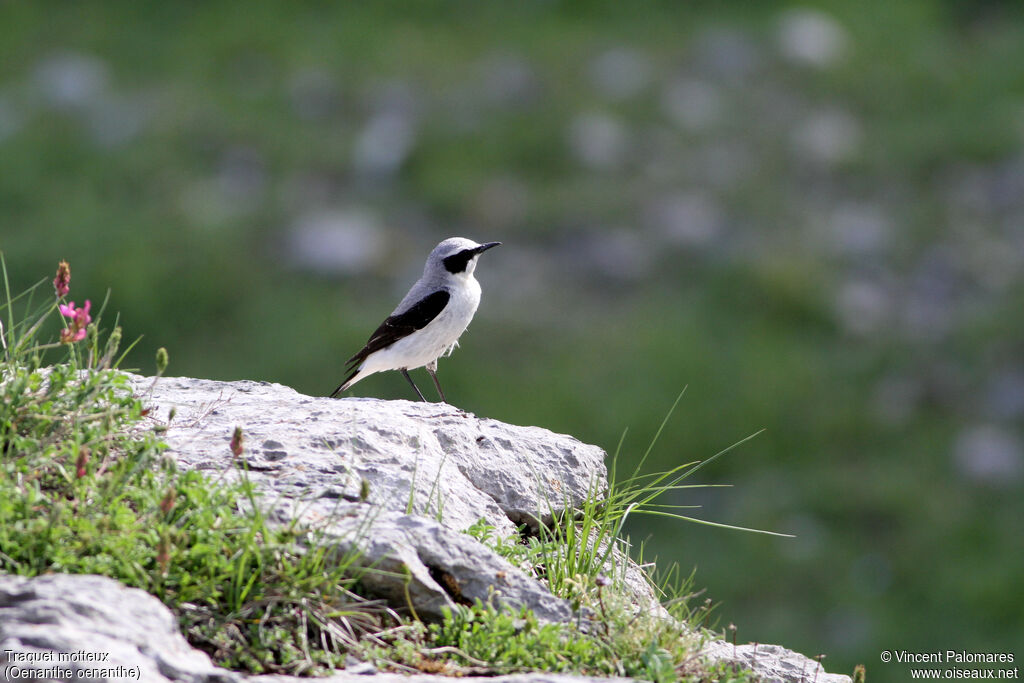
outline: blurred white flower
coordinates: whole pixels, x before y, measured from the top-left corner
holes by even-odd
[[[416,139],[416,129],[410,115],[398,111],[386,111],[372,117],[359,133],[356,139],[353,155],[353,166],[357,173],[376,176],[390,176],[397,172],[410,154]]]
[[[1011,431],[992,425],[977,425],[962,431],[956,438],[953,449],[954,463],[961,474],[978,483],[1006,486],[1011,485],[1019,481],[1024,473],[1024,452],[1020,439]]]
[[[846,31],[836,20],[821,11],[803,8],[786,11],[780,19],[778,29],[778,42],[781,53],[791,61],[819,68],[831,66],[843,57],[848,49],[849,39]]]
[[[95,56],[80,53],[62,52],[54,54],[40,62],[34,70],[33,81],[46,103],[56,108],[73,108],[85,106],[93,102],[107,91],[109,80],[109,69],[106,63]]]
[[[885,288],[876,283],[865,280],[851,280],[841,284],[835,305],[838,318],[843,328],[856,335],[865,336],[878,332],[891,317],[891,295]]]
[[[617,47],[604,52],[592,61],[589,70],[589,77],[592,84],[600,93],[613,100],[627,99],[638,94],[648,86],[651,80],[653,68],[647,56],[634,49],[622,47]]]
[[[721,118],[723,108],[718,88],[704,81],[679,79],[669,83],[662,94],[662,108],[666,115],[680,127],[691,130],[701,130],[709,127]]]
[[[861,124],[853,115],[841,109],[829,108],[812,113],[797,125],[792,134],[792,146],[798,156],[809,162],[830,165],[844,161],[852,157],[859,149],[864,138]]]
[[[344,210],[314,211],[300,216],[288,230],[286,245],[290,260],[298,266],[326,274],[349,274],[367,271],[377,264],[383,256],[385,244],[383,232],[376,216],[368,210],[353,208]]]
[[[569,135],[569,143],[574,156],[585,165],[591,168],[601,170],[609,170],[620,166],[627,154],[628,144],[628,137],[624,126],[611,116],[600,113],[591,112],[578,115],[570,124]]]

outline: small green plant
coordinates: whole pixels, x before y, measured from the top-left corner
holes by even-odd
[[[541,541],[537,535],[530,533],[527,525],[521,525],[515,533],[507,535],[500,535],[495,527],[489,524],[486,520],[482,518],[466,529],[465,533],[475,538],[512,564],[528,573],[533,573],[540,563],[545,550],[541,546]]]
[[[502,536],[482,519],[466,531],[518,567],[544,582],[554,594],[567,600],[581,617],[574,630],[604,654],[599,667],[587,670],[594,675],[626,675],[659,682],[702,677],[706,672],[698,654],[703,637],[708,637],[713,605],[709,599],[694,607],[693,574],[683,576],[676,565],[655,578],[644,571],[643,546],[633,549],[622,531],[630,514],[652,514],[719,527],[781,536],[785,535],[719,524],[678,513],[678,507],[658,505],[655,500],[666,492],[706,485],[683,483],[690,475],[756,435],[748,437],[705,460],[683,464],[667,472],[643,475],[639,473],[683,394],[679,395],[630,476],[620,481],[615,475],[625,433],[613,455],[607,491],[592,485],[585,500],[575,506],[565,499],[560,509],[573,511],[571,515],[558,515],[552,502],[547,500],[547,516],[552,521],[532,529],[524,525],[514,535]],[[631,566],[661,600],[660,605],[672,618],[667,620],[655,605],[635,604],[628,599],[625,577]],[[724,681],[747,675],[729,667],[717,667]],[[473,657],[472,642],[449,646]],[[493,615],[482,615],[477,620],[494,619]],[[485,638],[483,629],[477,637]]]
[[[446,611],[442,622],[428,625],[417,622],[407,623],[389,632],[382,643],[367,646],[358,651],[359,656],[380,668],[406,673],[439,673],[451,676],[512,674],[533,671],[593,676],[628,677],[664,683],[679,681],[754,681],[750,673],[737,667],[718,665],[710,668],[699,656],[701,638],[676,622],[637,615],[621,593],[608,594],[603,610],[594,613],[583,623],[543,623],[529,610],[513,611],[479,603],[470,607],[459,606]]]
[[[684,394],[685,388],[672,405],[630,476],[620,479],[618,475],[618,465],[626,433],[622,435],[610,463],[607,490],[601,490],[593,483],[582,505],[572,506],[565,500],[560,509],[573,510],[572,519],[558,519],[552,501],[547,501],[548,515],[553,520],[551,524],[539,526],[538,533],[542,539],[552,541],[539,546],[545,550],[543,560],[547,580],[555,593],[564,594],[568,584],[578,585],[577,577],[607,574],[620,586],[631,546],[623,531],[631,515],[640,514],[659,516],[726,529],[780,536],[788,535],[713,522],[680,513],[686,506],[660,504],[655,501],[665,493],[692,488],[715,487],[719,485],[682,483],[699,470],[756,436],[758,431],[704,460],[687,462],[665,472],[641,474],[643,467]]]
[[[527,610],[511,611],[477,603],[474,607],[458,607],[445,611],[445,617],[441,623],[410,626],[398,632],[388,646],[367,648],[362,655],[380,666],[406,672],[427,671],[458,675],[476,674],[497,675],[539,670],[549,672],[603,676],[622,675],[614,653],[605,643],[568,624],[539,622],[533,613]]]
[[[621,439],[612,458],[607,490],[592,482],[584,500],[576,504],[566,498],[557,509],[551,500],[545,500],[546,508],[537,517],[550,520],[548,524],[538,523],[535,527],[521,526],[516,535],[502,537],[482,519],[465,531],[517,566],[544,582],[553,593],[568,600],[577,609],[591,605],[599,590],[598,579],[609,581],[620,591],[634,551],[636,568],[643,568],[643,547],[633,548],[624,533],[625,524],[632,514],[650,514],[728,529],[782,536],[788,535],[716,523],[678,513],[682,506],[660,505],[654,501],[667,492],[690,488],[714,486],[706,484],[683,484],[685,480],[703,467],[756,435],[751,435],[705,460],[685,463],[667,472],[639,474],[683,394],[679,394],[631,475],[621,480],[617,476],[617,467],[625,435]],[[712,609],[707,604],[693,610],[688,605],[692,575],[686,579],[680,578],[678,567],[671,567],[656,581],[646,578],[671,611],[682,620],[698,616],[704,627]]]

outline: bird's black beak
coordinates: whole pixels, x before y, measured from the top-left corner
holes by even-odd
[[[490,242],[481,244],[473,250],[477,253],[477,255],[487,250],[502,244],[501,242]]]

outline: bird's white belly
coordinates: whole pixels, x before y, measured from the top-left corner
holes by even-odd
[[[364,372],[369,373],[401,368],[412,369],[427,365],[452,349],[471,321],[479,304],[480,296],[480,288],[475,279],[471,279],[471,286],[452,293],[452,297],[441,313],[423,328],[368,357],[361,367]]]

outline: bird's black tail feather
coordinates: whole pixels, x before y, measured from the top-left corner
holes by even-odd
[[[359,373],[359,369],[357,368],[328,396],[331,398],[337,398],[342,391],[345,386]]]

